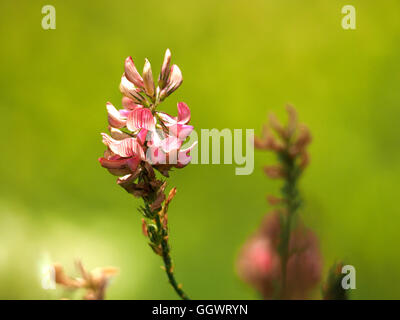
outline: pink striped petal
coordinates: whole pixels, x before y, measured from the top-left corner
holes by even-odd
[[[138,107],[130,113],[127,120],[127,128],[132,131],[135,131],[139,129],[146,129],[152,131],[156,130],[155,129],[155,121],[150,109],[142,107]]]
[[[191,115],[191,113],[189,107],[183,102],[179,102],[177,106],[178,110],[178,123],[181,124],[186,124],[190,121]]]
[[[129,157],[136,156],[142,159],[144,159],[144,152],[141,146],[138,141],[134,138],[129,138],[122,140],[116,140],[104,133],[102,133],[103,141],[103,143],[109,147],[112,152],[122,157]]]
[[[158,116],[159,116],[166,126],[170,126],[176,124],[177,122],[177,118],[175,117],[173,117],[166,113],[162,112],[157,112]]]
[[[127,57],[125,61],[125,65],[124,66],[127,79],[131,82],[136,86],[140,88],[144,87],[143,86],[143,80],[136,68],[132,59],[132,57]]]
[[[126,118],[122,116],[114,106],[109,102],[107,102],[106,106],[108,114],[108,121],[111,126],[117,128],[121,128],[125,126],[126,124]]]
[[[127,97],[123,97],[122,100],[122,106],[126,109],[131,110],[133,110],[137,107],[141,105],[135,104],[133,100]]]

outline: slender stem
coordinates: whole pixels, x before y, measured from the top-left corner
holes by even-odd
[[[286,208],[286,213],[283,218],[283,224],[281,236],[282,280],[281,297],[286,298],[286,289],[287,267],[288,260],[290,256],[289,247],[290,249],[290,241],[293,218],[300,205],[300,199],[297,187],[297,183],[300,173],[299,169],[294,158],[290,156],[287,152],[283,152],[280,156],[280,160],[283,165],[286,176],[285,179],[285,183],[281,191],[285,200]]]
[[[177,282],[174,275],[173,271],[173,267],[172,260],[170,254],[170,248],[168,242],[168,236],[166,230],[162,227],[159,214],[157,212],[155,219],[156,224],[158,229],[163,231],[162,232],[162,238],[161,243],[162,253],[162,257],[164,262],[165,270],[167,274],[169,281],[171,285],[174,289],[176,293],[180,296],[181,299],[186,300],[190,300],[189,298]]]

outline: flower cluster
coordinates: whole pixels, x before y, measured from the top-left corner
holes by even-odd
[[[286,284],[284,297],[281,292],[283,272],[282,274],[282,266],[283,262],[280,250],[280,246],[282,233],[282,223],[278,212],[273,212],[265,217],[260,227],[252,237],[246,242],[241,251],[238,263],[238,273],[242,279],[253,286],[261,294],[264,299],[278,298],[293,299],[305,299],[310,291],[320,280],[322,267],[322,263],[319,249],[318,240],[314,233],[303,225],[298,226],[292,231],[289,243],[289,250],[290,254],[287,261],[286,272]]]
[[[146,59],[142,75],[139,74],[131,57],[125,59],[125,71],[120,82],[120,90],[123,95],[122,102],[123,109],[117,110],[111,103],[107,103],[109,130],[110,134],[102,133],[104,143],[107,147],[103,157],[99,159],[100,164],[107,169],[114,175],[118,176],[117,183],[132,195],[143,199],[144,205],[139,210],[143,215],[143,232],[149,240],[149,244],[155,253],[163,258],[165,270],[170,283],[178,295],[183,299],[189,299],[180,286],[176,281],[173,272],[173,266],[170,254],[168,222],[168,206],[177,191],[174,187],[166,197],[165,191],[166,182],[156,177],[156,171],[160,172],[164,177],[169,177],[169,171],[174,168],[184,168],[191,160],[190,152],[195,144],[183,149],[183,144],[193,130],[193,126],[189,125],[191,114],[189,107],[183,102],[177,103],[178,115],[173,116],[158,110],[159,104],[176,90],[182,84],[182,75],[180,69],[175,65],[170,66],[171,54],[167,49],[158,80],[157,87],[154,81],[150,62]]]
[[[320,280],[322,264],[318,241],[315,235],[302,224],[297,212],[301,205],[301,199],[298,187],[298,181],[303,171],[309,162],[309,156],[306,148],[311,141],[311,136],[306,126],[298,124],[296,110],[289,105],[287,109],[289,118],[287,126],[283,126],[273,114],[269,116],[269,126],[264,126],[262,139],[255,137],[255,147],[261,150],[273,151],[277,156],[279,163],[271,166],[267,166],[263,169],[270,179],[283,179],[283,185],[280,198],[269,194],[267,198],[271,206],[275,206],[273,212],[265,218],[260,228],[248,241],[243,247],[238,262],[238,271],[243,280],[251,284],[266,298],[306,298],[308,293]]]
[[[66,275],[63,268],[60,264],[54,264],[53,267],[55,279],[55,282],[60,285],[69,290],[83,289],[87,291],[82,299],[89,300],[104,300],[105,296],[105,292],[111,280],[114,276],[118,274],[118,269],[114,267],[96,268],[90,272],[85,269],[80,261],[77,261],[76,264],[77,268],[82,277],[72,278]]]
[[[183,101],[177,104],[178,113],[176,117],[157,110],[158,105],[182,84],[182,75],[180,69],[175,65],[170,66],[171,54],[167,49],[158,80],[158,85],[156,86],[153,77],[150,62],[146,59],[142,76],[138,72],[131,57],[125,59],[125,71],[121,77],[120,90],[123,95],[122,102],[123,109],[117,110],[111,103],[107,103],[109,130],[110,134],[102,133],[103,142],[107,147],[103,157],[99,159],[100,164],[107,169],[114,175],[119,176],[117,183],[123,187],[130,193],[137,197],[149,196],[161,187],[162,182],[156,179],[153,168],[168,178],[171,168],[182,168],[191,161],[190,152],[194,145],[187,148],[182,147],[186,139],[193,130],[193,126],[189,125],[191,114],[189,107]]]

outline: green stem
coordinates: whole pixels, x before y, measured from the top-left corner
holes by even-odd
[[[170,254],[170,248],[168,242],[168,235],[166,231],[161,224],[160,217],[158,213],[157,212],[155,219],[156,224],[158,229],[163,231],[162,232],[162,237],[161,244],[162,252],[162,256],[165,268],[169,282],[181,299],[186,300],[190,300],[189,298],[179,285],[176,280],[173,271],[173,267],[172,260]]]
[[[285,183],[281,191],[285,200],[286,208],[286,213],[282,219],[283,223],[281,237],[281,259],[282,277],[281,298],[286,298],[287,263],[290,256],[289,248],[293,218],[300,205],[300,199],[297,187],[297,183],[300,173],[299,167],[296,164],[296,159],[292,157],[286,152],[282,152],[279,157],[284,169],[285,175]]]

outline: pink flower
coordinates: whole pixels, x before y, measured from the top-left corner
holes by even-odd
[[[177,89],[182,82],[182,75],[180,70],[175,64],[170,68],[171,53],[167,49],[158,82],[159,87],[155,88],[150,62],[146,59],[143,73],[143,77],[139,74],[131,57],[126,58],[120,85],[120,90],[124,96],[122,100],[122,109],[118,110],[110,102],[106,103],[110,135],[102,133],[104,143],[108,148],[103,157],[99,159],[101,165],[109,170],[112,174],[120,176],[118,183],[124,186],[131,183],[132,178],[136,178],[141,163],[148,163],[167,177],[171,168],[181,168],[187,165],[191,160],[190,152],[196,144],[193,144],[187,148],[181,148],[184,142],[193,130],[193,126],[189,125],[191,114],[189,107],[183,101],[177,104],[178,115],[175,117],[163,112],[156,110],[160,101]]]
[[[158,112],[158,115],[162,120],[165,126],[169,128],[170,133],[178,137],[179,139],[184,140],[188,137],[193,130],[193,126],[188,125],[191,117],[191,113],[189,108],[184,102],[179,102],[177,106],[178,110],[178,117],[173,117],[166,113]]]
[[[279,247],[281,228],[279,213],[275,212],[265,218],[260,228],[255,235],[250,238],[242,248],[237,264],[239,276],[245,281],[252,285],[262,294],[265,299],[276,297],[276,288],[282,284],[281,259],[279,252]],[[292,231],[289,246],[289,250],[290,254],[287,262],[286,293],[285,298],[290,299],[305,299],[312,288],[316,286],[320,280],[322,269],[322,260],[319,248],[318,240],[314,233],[302,225],[300,225]]]

